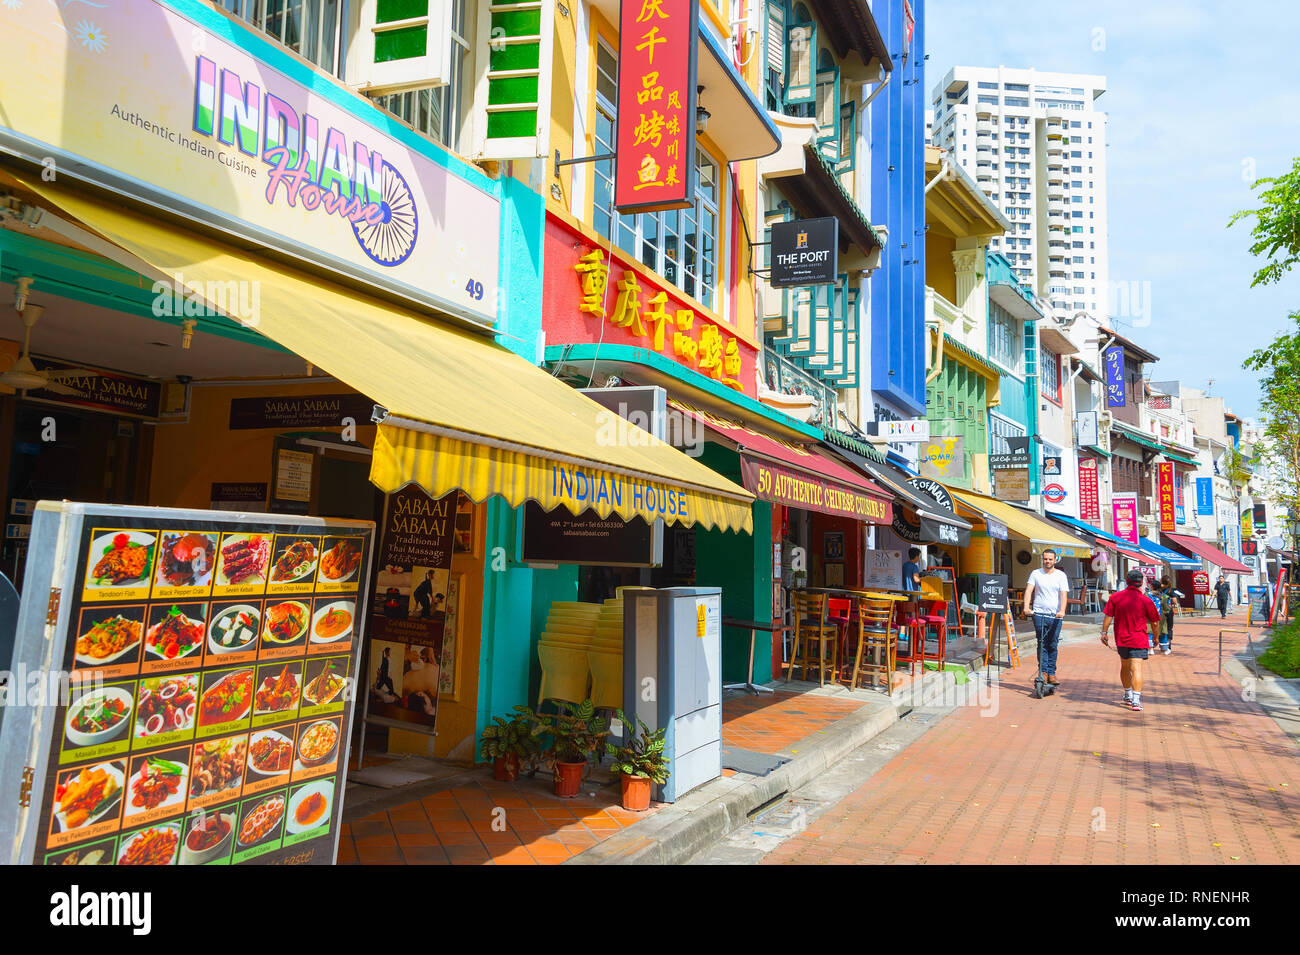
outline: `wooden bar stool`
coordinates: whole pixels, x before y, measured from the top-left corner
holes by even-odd
[[[874,689],[877,673],[883,678],[887,695],[892,695],[892,677],[897,661],[897,625],[894,612],[896,604],[867,597],[857,597],[855,601],[857,608],[857,649],[851,675],[850,688],[857,689],[859,680],[869,675]]]
[[[818,668],[820,683],[824,686],[829,653],[830,668],[833,675],[838,665],[838,639],[840,632],[840,624],[828,616],[827,595],[796,590],[792,595],[795,619],[794,628],[794,639],[786,672],[786,682],[789,682],[796,667],[800,669],[802,679],[807,679],[808,670],[813,667]]]

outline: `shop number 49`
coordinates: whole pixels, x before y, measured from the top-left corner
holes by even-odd
[[[484,287],[482,283],[471,278],[467,283],[465,290],[473,300],[482,300],[484,293]]]

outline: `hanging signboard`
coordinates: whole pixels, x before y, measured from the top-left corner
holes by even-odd
[[[231,399],[229,429],[234,430],[272,428],[281,430],[294,428],[341,427],[370,424],[374,404],[371,399],[355,394],[279,396]]]
[[[1171,532],[1176,530],[1176,522],[1174,484],[1174,469],[1172,463],[1166,462],[1157,465],[1157,498],[1160,526],[1161,532]]]
[[[1087,521],[1100,521],[1100,516],[1098,481],[1098,461],[1094,458],[1081,458],[1078,463],[1080,506],[1080,519]]]
[[[1118,537],[1136,546],[1138,542],[1138,512],[1136,494],[1112,494],[1113,522],[1113,534]]]
[[[1193,574],[1193,593],[1200,595],[1209,595],[1211,592],[1209,574],[1203,571],[1198,571]]]
[[[1267,530],[1267,509],[1265,504],[1255,504],[1253,507],[1253,519],[1254,529],[1256,533],[1265,533]]]
[[[655,567],[662,565],[662,525],[656,528],[639,517],[626,521],[614,513],[603,519],[594,511],[588,510],[576,516],[565,508],[558,507],[548,512],[535,502],[526,502],[523,532],[523,561],[527,563],[566,563],[593,566],[622,566]]]
[[[965,476],[965,459],[964,436],[936,436],[920,445],[918,451],[919,469],[923,477],[940,480],[957,481],[963,480]]]
[[[1212,479],[1207,477],[1197,477],[1196,481],[1197,515],[1214,515],[1214,504]]]
[[[1098,431],[1098,414],[1094,411],[1089,412],[1081,412],[1076,415],[1077,444],[1081,447],[1096,446],[1099,440]]]
[[[57,361],[38,359],[40,370],[44,372],[63,372],[56,382],[63,390],[31,389],[26,397],[50,403],[85,408],[112,414],[150,419],[157,419],[161,412],[163,385],[158,381],[115,373],[85,369],[84,367]]]
[[[1124,355],[1122,346],[1114,346],[1106,349],[1104,355],[1107,408],[1122,407],[1126,406],[1126,392],[1124,378]]]
[[[1172,407],[1172,396],[1168,395],[1151,395],[1147,403],[1149,408],[1155,410],[1170,410]]]
[[[621,0],[619,30],[618,121],[616,136],[615,207],[622,213],[686,208],[694,204],[695,178],[697,32],[699,15],[698,0]]]
[[[838,221],[833,216],[774,223],[771,228],[770,263],[769,284],[775,288],[836,284],[838,280]]]
[[[339,836],[359,649],[354,625],[365,613],[359,582],[368,576],[374,524],[268,515],[235,519],[223,512],[43,502],[35,515],[26,572],[29,599],[22,603],[13,667],[28,674],[51,674],[59,679],[10,681],[11,694],[25,688],[27,699],[8,698],[0,743],[0,830],[13,837],[6,862],[46,864],[333,864]]]
[[[1028,502],[1029,494],[1029,472],[1027,468],[1000,469],[993,472],[994,478],[994,496],[997,500],[1020,502]]]
[[[370,619],[368,648],[366,721],[431,732],[436,721],[439,678],[448,613],[456,609],[451,596],[451,573],[458,491],[435,499],[413,484],[386,497]]]
[[[1044,455],[1042,472],[1044,476],[1060,476],[1062,472],[1062,458],[1058,455]]]

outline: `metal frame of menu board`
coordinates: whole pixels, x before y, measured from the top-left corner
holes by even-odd
[[[36,507],[10,686],[26,698],[9,700],[0,730],[0,832],[13,841],[4,862],[47,864],[94,859],[102,863],[243,864],[333,864],[337,850],[356,698],[355,690],[374,544],[374,523],[293,516],[42,501]],[[320,573],[321,557],[345,539],[354,539],[361,552],[354,571],[335,581]],[[345,667],[343,686],[329,699],[313,703],[303,694],[317,678],[327,679]],[[345,612],[351,602],[352,620],[321,631],[324,618]],[[298,576],[273,581],[279,556],[298,560],[284,565]],[[327,745],[333,723],[333,748],[303,753],[305,739]],[[66,689],[52,696],[52,679]]]

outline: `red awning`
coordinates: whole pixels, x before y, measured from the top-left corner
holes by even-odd
[[[1162,536],[1173,545],[1182,548],[1220,568],[1223,572],[1238,574],[1255,574],[1252,570],[1219,550],[1209,543],[1193,536],[1166,533]]]
[[[670,398],[669,407],[694,421],[739,450],[744,486],[759,499],[874,524],[890,524],[893,517],[893,495],[846,465],[808,446],[790,442],[712,413]],[[669,435],[675,444],[683,445],[686,436]]]

